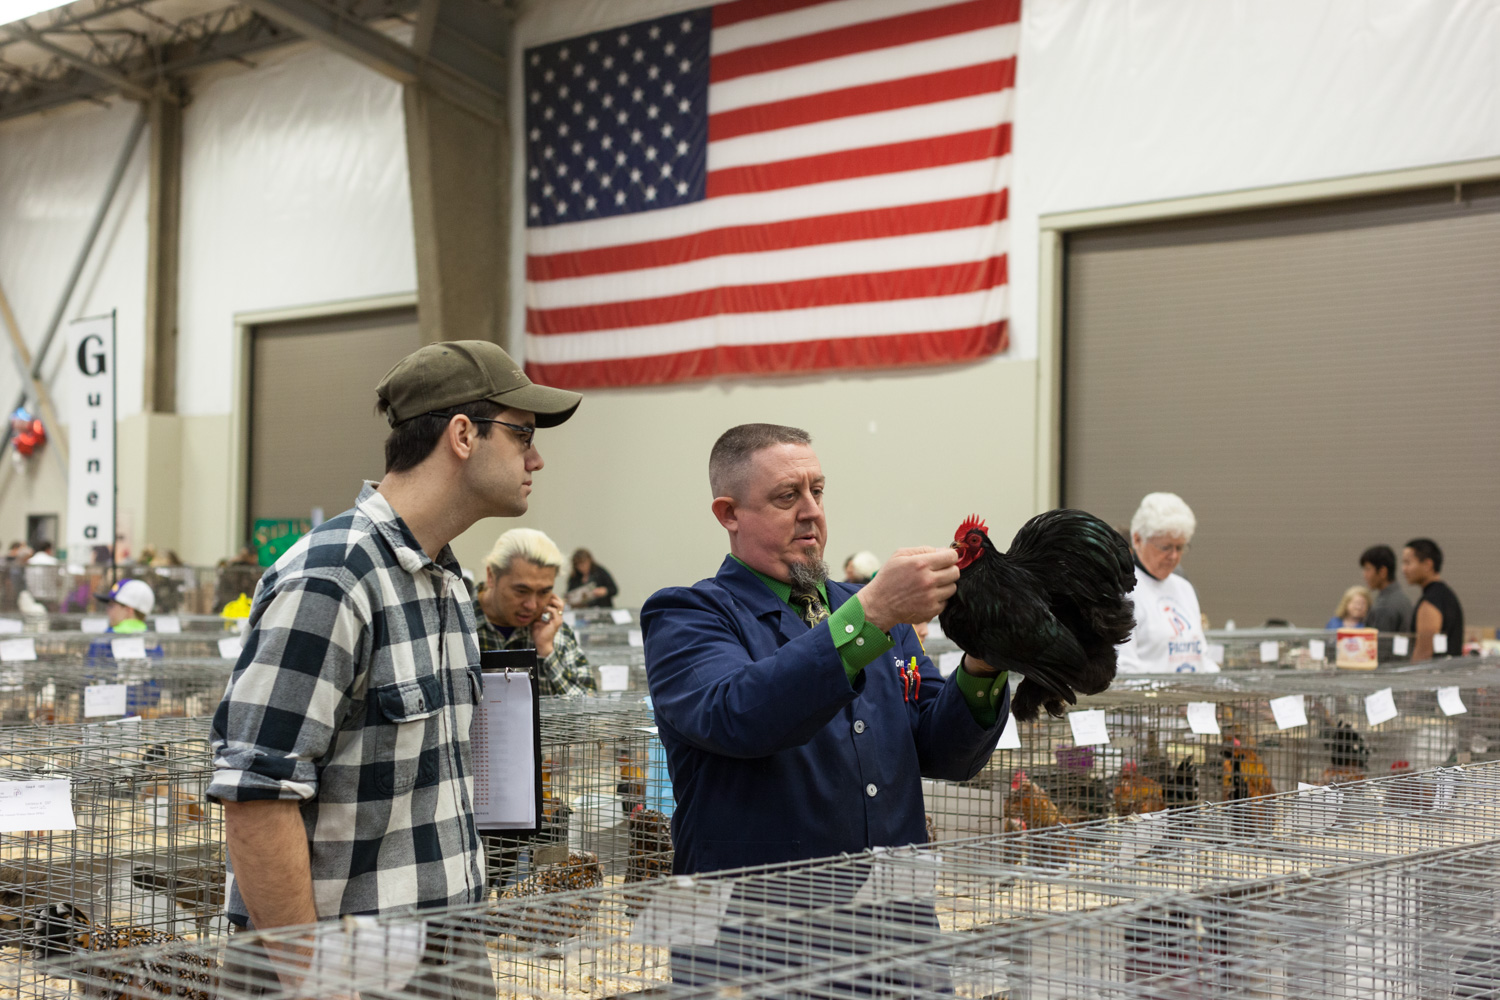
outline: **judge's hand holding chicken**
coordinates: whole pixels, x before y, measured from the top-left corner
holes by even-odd
[[[864,609],[865,619],[887,633],[897,623],[914,625],[930,621],[941,613],[956,591],[960,575],[958,567],[959,553],[953,548],[913,547],[898,550],[869,583],[859,591],[858,599]],[[1000,671],[975,657],[966,656],[963,669],[977,677],[995,677]]]

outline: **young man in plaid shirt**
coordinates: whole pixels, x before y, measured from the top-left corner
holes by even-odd
[[[564,564],[562,553],[546,534],[536,529],[518,528],[502,533],[486,560],[486,581],[474,607],[480,651],[535,648],[538,659],[538,689],[542,695],[579,696],[597,691],[586,657],[573,630],[563,620],[564,602],[555,590],[558,573]]]
[[[367,483],[354,507],[302,537],[264,576],[254,598],[248,636],[212,725],[216,773],[207,794],[223,803],[230,868],[228,917],[238,927],[270,928],[357,914],[481,901],[485,892],[484,861],[472,813],[473,784],[468,733],[479,691],[479,654],[472,611],[449,541],[484,517],[517,517],[527,510],[532,475],[544,465],[532,441],[536,430],[567,421],[581,401],[577,394],[534,385],[502,349],[486,341],[429,344],[396,364],[377,387],[378,407],[393,428],[386,444],[386,475],[378,485]]]

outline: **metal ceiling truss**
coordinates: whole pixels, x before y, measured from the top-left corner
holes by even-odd
[[[142,101],[158,93],[170,96],[182,92],[176,77],[190,70],[228,59],[251,65],[250,56],[311,35],[294,29],[285,18],[271,18],[248,6],[231,6],[168,21],[148,8],[152,0],[98,0],[89,10],[79,12],[77,4],[0,28],[0,121],[82,100],[97,101],[118,93]],[[412,20],[420,0],[331,0],[320,4],[328,18],[383,39],[398,48],[405,49],[370,27],[370,23],[397,18]],[[48,53],[49,59],[24,65],[6,59],[7,48],[24,44]]]

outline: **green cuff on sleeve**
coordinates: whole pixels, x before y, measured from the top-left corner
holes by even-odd
[[[998,710],[1003,698],[1008,675],[1004,671],[993,677],[980,677],[969,673],[961,664],[953,676],[976,722],[983,728],[992,727],[998,718]]]
[[[862,670],[878,656],[891,648],[895,644],[890,636],[865,620],[863,609],[858,597],[854,596],[847,600],[831,614],[827,622],[836,648],[840,654],[847,677],[852,685]]]

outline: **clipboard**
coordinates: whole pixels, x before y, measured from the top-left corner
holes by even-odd
[[[488,832],[504,832],[518,837],[538,834],[543,820],[543,790],[540,736],[540,707],[536,681],[537,659],[534,648],[481,652],[482,692],[475,711],[470,737],[474,775],[474,809],[476,828]]]

